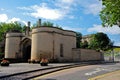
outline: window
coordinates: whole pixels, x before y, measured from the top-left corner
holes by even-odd
[[[60,44],[60,57],[64,57],[63,52],[63,44]]]

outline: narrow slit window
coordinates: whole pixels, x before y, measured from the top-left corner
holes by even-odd
[[[63,44],[60,44],[60,57],[64,57],[63,52]]]

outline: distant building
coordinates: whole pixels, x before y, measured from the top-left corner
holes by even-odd
[[[90,41],[92,34],[91,34],[89,35],[82,36],[81,42],[84,43],[86,41],[87,41],[89,45]]]

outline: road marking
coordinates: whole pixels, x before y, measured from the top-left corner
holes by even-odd
[[[98,73],[98,72],[105,71],[108,69],[100,68],[96,68],[96,69],[90,72],[85,73],[86,76],[90,76]]]
[[[99,80],[99,79],[104,77],[109,76],[118,72],[120,73],[120,70],[116,71],[115,71],[103,74],[104,75],[100,75],[89,79],[87,80]]]

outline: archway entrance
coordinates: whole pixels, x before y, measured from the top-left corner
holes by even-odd
[[[30,59],[31,55],[31,45],[27,45],[29,46],[24,47],[23,54],[23,59],[25,62],[29,60],[27,59]]]
[[[31,39],[27,38],[26,38],[22,40],[21,49],[22,54],[22,58],[24,62],[25,62],[29,61],[27,60],[31,58]]]

